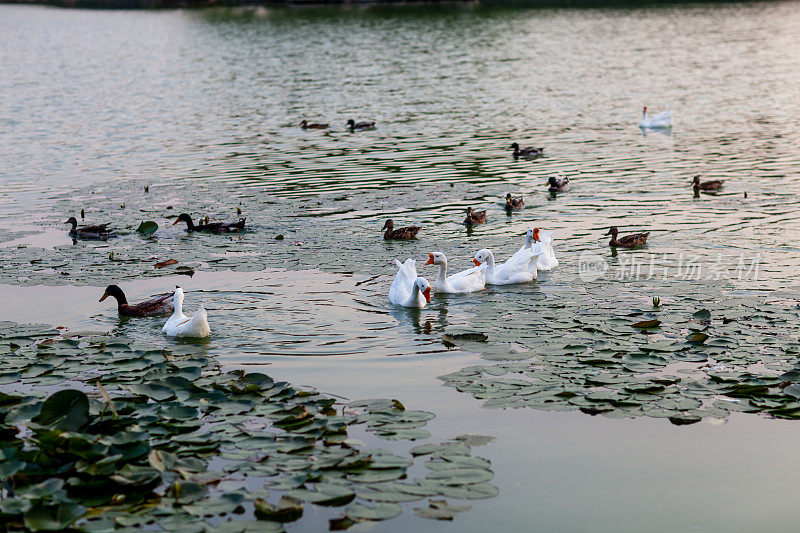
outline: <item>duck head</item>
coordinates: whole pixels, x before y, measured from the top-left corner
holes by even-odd
[[[306,128],[308,124],[307,119],[306,121],[305,119],[300,122],[300,125],[302,128]]]
[[[465,211],[467,215],[467,217],[471,217],[472,215],[472,211],[473,211],[471,207],[467,207]]]
[[[615,240],[618,234],[618,228],[615,226],[611,226],[606,236],[611,235]]]
[[[384,230],[389,229],[389,230],[393,229],[393,221],[392,219],[388,219],[385,223],[381,230]]]
[[[71,224],[72,226],[72,231],[74,231],[77,227],[77,219],[73,216],[66,221],[64,222],[67,224]]]
[[[559,185],[558,181],[555,177],[551,176],[548,180],[548,184],[553,187],[559,187]]]
[[[416,289],[420,291],[424,297],[427,303],[430,303],[431,299],[431,287],[428,281],[422,277],[418,277],[415,281],[414,285]]]
[[[692,183],[695,186],[699,186],[700,184],[700,177],[701,176],[698,175],[694,176]]]
[[[518,143],[515,142],[511,144],[510,148],[515,150],[516,151],[520,150],[518,149],[520,148]]]
[[[99,300],[100,303],[110,296],[113,297],[117,300],[119,306],[120,305],[127,303],[126,297],[121,289],[116,285],[109,285],[105,290],[104,294]]]
[[[173,225],[175,225],[182,221],[186,223],[187,227],[191,228],[194,227],[194,224],[190,216],[191,215],[185,214],[187,213],[182,213],[177,217],[173,223]]]
[[[355,127],[355,122],[353,119],[349,119],[347,122],[347,127],[351,129],[354,129]]]

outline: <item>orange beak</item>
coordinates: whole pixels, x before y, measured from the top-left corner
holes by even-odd
[[[179,223],[180,221],[180,219],[176,218],[172,225],[175,225]]]
[[[534,228],[533,235],[533,240],[536,242],[540,242],[539,232],[539,228]]]
[[[427,303],[430,303],[431,301],[431,289],[432,288],[428,287],[422,293],[425,298]]]
[[[428,261],[424,264],[426,265],[430,265],[434,263],[434,258],[432,253],[429,254],[429,258]]]
[[[481,262],[474,258],[472,259],[474,260],[472,260],[475,265],[476,266],[480,266],[481,264]]]

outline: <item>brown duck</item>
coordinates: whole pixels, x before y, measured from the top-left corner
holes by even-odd
[[[524,209],[525,203],[524,205],[524,200],[521,196],[516,198],[512,197],[511,193],[507,193],[506,198],[506,210],[510,211],[513,210],[520,210]]]
[[[118,233],[113,229],[108,227],[109,223],[97,225],[78,227],[76,217],[71,217],[64,223],[71,224],[71,229],[69,230],[69,234],[73,239],[94,240],[106,240],[109,238],[116,237]]]
[[[474,211],[470,206],[466,210],[467,217],[465,219],[463,223],[469,225],[481,224],[486,222],[486,216],[487,212],[486,210],[478,212]]]
[[[304,129],[327,129],[330,125],[326,123],[310,123],[306,120],[302,120],[300,124],[301,128]]]
[[[634,248],[646,245],[646,242],[649,235],[649,232],[628,235],[618,239],[618,227],[611,227],[609,231],[606,235],[611,235],[611,239],[609,243],[610,247]]]
[[[120,315],[134,317],[144,317],[155,316],[172,313],[174,309],[173,304],[173,293],[164,294],[152,299],[133,305],[128,304],[126,297],[122,290],[116,285],[109,285],[102,296],[99,301],[102,302],[109,296],[114,297],[117,301],[118,311]]]
[[[408,240],[413,239],[421,228],[416,226],[403,227],[394,229],[393,221],[390,219],[385,222],[385,224],[381,230],[385,230],[384,237],[385,240]]]
[[[183,213],[177,217],[173,225],[177,224],[182,221],[186,223],[188,232],[198,232],[227,233],[238,232],[244,229],[245,219],[241,218],[238,222],[232,223],[224,223],[218,222],[201,224],[195,225],[189,215],[185,213]]]
[[[702,182],[700,180],[700,175],[693,177],[692,185],[695,190],[712,191],[718,190],[722,188],[725,180],[713,180]]]
[[[515,159],[519,158],[532,159],[536,159],[543,156],[544,148],[542,147],[527,147],[521,149],[518,143],[515,142],[509,147],[514,150],[512,155]]]

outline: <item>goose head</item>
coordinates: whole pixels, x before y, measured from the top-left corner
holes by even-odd
[[[73,231],[76,229],[77,225],[77,219],[73,216],[66,221],[65,222],[66,224],[70,224],[72,225],[72,229]]]
[[[415,280],[414,285],[415,289],[419,291],[424,297],[427,303],[430,303],[431,299],[431,287],[428,281],[421,277],[419,277]]]
[[[551,176],[548,180],[548,184],[553,187],[559,187],[559,185],[558,181],[555,177]]]
[[[643,121],[646,117],[647,109],[647,106],[643,106],[642,117]]]
[[[354,129],[355,127],[355,122],[353,119],[349,119],[347,122],[347,127],[351,129]]]
[[[429,254],[429,258],[425,264],[425,266],[430,265],[434,265],[447,266],[447,260],[445,254],[441,252],[434,252]]]
[[[487,249],[482,249],[476,253],[473,259],[473,262],[477,267],[487,262],[490,267],[494,264],[494,259],[493,255],[491,251]]]

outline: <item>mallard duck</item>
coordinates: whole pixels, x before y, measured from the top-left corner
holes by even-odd
[[[438,265],[438,274],[433,283],[433,288],[436,293],[461,294],[469,293],[485,289],[486,273],[487,266],[483,265],[472,268],[447,276],[447,267],[448,263],[445,254],[441,252],[434,252],[429,254],[429,258],[425,265]]]
[[[394,229],[393,220],[388,219],[382,229],[385,230],[384,237],[385,240],[408,240],[413,239],[421,228],[416,226],[403,227]]]
[[[511,193],[507,193],[506,198],[506,210],[510,211],[515,210],[520,210],[524,209],[525,203],[524,205],[524,200],[521,196],[516,198],[512,197]]]
[[[176,286],[173,299],[174,307],[174,312],[162,328],[162,332],[169,337],[184,338],[204,338],[210,336],[210,327],[207,318],[207,313],[201,305],[190,319],[183,314],[182,307],[184,299],[184,293],[180,287]]]
[[[182,221],[186,223],[188,232],[199,232],[206,231],[214,233],[224,233],[237,232],[243,230],[246,218],[241,218],[238,222],[232,223],[224,223],[218,222],[201,224],[195,225],[189,215],[185,213],[181,213],[172,224],[175,225]]]
[[[647,106],[643,107],[642,117],[639,123],[639,127],[642,129],[664,129],[672,127],[672,121],[673,111],[671,110],[659,113],[650,118],[647,117]]]
[[[698,190],[709,191],[713,191],[718,190],[722,188],[725,180],[713,180],[702,182],[700,180],[700,176],[698,175],[694,176],[692,184],[694,189]]]
[[[309,122],[305,119],[301,121],[300,125],[302,129],[327,129],[330,125],[326,123],[307,123]]]
[[[73,225],[69,231],[70,237],[91,240],[104,240],[117,236],[116,231],[108,227],[110,223],[90,226],[77,227],[77,220],[75,217],[71,217],[64,223]]]
[[[611,239],[609,243],[609,247],[614,247],[633,248],[646,245],[646,242],[650,232],[627,235],[619,239],[618,238],[618,227],[611,227],[606,235],[611,235]]]
[[[469,225],[481,224],[486,222],[486,216],[487,212],[486,210],[478,212],[473,211],[472,207],[468,207],[466,210],[467,215],[463,223]]]
[[[347,121],[347,126],[350,132],[370,130],[375,128],[375,122],[360,122],[356,123],[353,119]]]
[[[170,293],[164,294],[152,299],[133,305],[128,304],[126,297],[121,288],[116,285],[109,285],[105,290],[104,294],[99,300],[100,303],[110,296],[116,299],[119,314],[124,316],[139,317],[145,317],[161,315],[172,312],[174,309],[173,302],[174,294]]]
[[[558,192],[567,192],[570,186],[568,177],[560,179],[553,177],[548,178],[549,192],[553,193]]]
[[[431,300],[431,287],[428,281],[424,278],[418,276],[414,259],[409,258],[403,264],[396,260],[395,261],[398,271],[390,287],[389,294],[389,301],[393,304],[405,307],[422,308],[426,306]]]
[[[518,143],[514,142],[511,146],[513,150],[513,157],[518,158],[535,159],[540,157],[543,155],[544,147],[539,147],[537,148],[527,147],[521,150]]]

